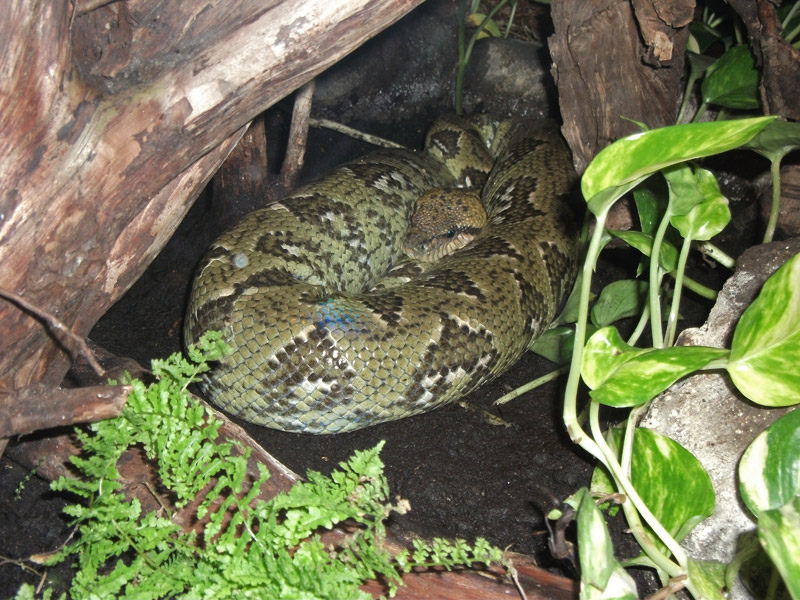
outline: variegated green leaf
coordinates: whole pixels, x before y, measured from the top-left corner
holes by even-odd
[[[588,166],[581,180],[582,194],[589,204],[590,210],[596,215],[607,210],[616,199],[650,175],[672,164],[727,151],[744,144],[763,129],[775,117],[758,117],[758,118],[669,126],[631,135],[615,142],[599,152]]]
[[[709,476],[695,456],[672,439],[645,428],[636,428],[633,440],[631,467],[631,481],[644,502],[659,521],[677,541],[681,541],[695,526],[713,513],[715,504],[715,493]],[[619,453],[623,432],[621,428],[611,429],[609,441],[614,449]],[[650,528],[646,526],[654,541],[665,549]]]
[[[720,194],[715,197],[711,197],[691,209],[687,215],[677,215],[671,218],[670,222],[681,234],[685,239],[705,241],[709,240],[721,232],[730,221],[731,217],[727,198]]]
[[[686,165],[679,165],[665,170],[664,175],[670,188],[670,223],[687,239],[707,240],[721,231],[730,220],[730,213],[727,200],[721,192],[717,180],[709,170],[699,168],[693,171]]]
[[[630,279],[631,280],[618,280],[611,283],[603,289],[591,310],[591,320],[598,327],[606,326],[619,320],[628,317],[639,315],[646,304],[647,283],[643,281]]]
[[[770,406],[789,406],[800,402],[800,289],[800,254],[790,259],[766,281],[759,295],[743,314],[737,325],[731,345],[730,361],[726,368],[738,390],[755,403]]]
[[[695,526],[713,513],[715,504],[715,496],[710,477],[694,455],[670,438],[644,428],[637,428],[634,437],[631,470],[632,482],[647,506],[677,541],[681,541]]]
[[[758,75],[752,53],[748,45],[739,45],[731,48],[713,64],[707,68],[701,89],[704,103],[740,109],[754,109],[759,108],[758,92]]]
[[[800,497],[795,496],[791,501],[779,508],[768,510],[762,513],[759,519],[758,526],[759,539],[783,578],[785,584],[793,599],[800,600]]]
[[[585,383],[591,389],[599,387],[618,369],[626,362],[649,351],[645,349],[639,349],[629,345],[623,341],[616,327],[609,326],[600,329],[591,336],[585,345],[583,355],[581,374]]]
[[[594,468],[589,489],[593,497],[600,497],[615,494],[617,490],[611,477],[606,469],[603,465],[599,465]]]
[[[663,174],[668,184],[670,197],[668,209],[670,215],[682,215],[686,214],[696,205],[703,201],[704,197],[694,173],[688,164],[685,163],[671,166],[663,170]]]
[[[726,595],[722,592],[725,588],[725,569],[726,565],[720,562],[711,560],[700,560],[689,558],[688,563],[688,571],[691,582],[691,588],[696,595],[695,597],[699,597],[705,600],[727,600]]]
[[[622,231],[610,230],[611,234],[621,239],[647,256],[651,256],[652,251],[653,237],[652,235],[633,230]],[[659,256],[659,264],[665,271],[670,272],[674,271],[676,267],[678,259],[678,252],[674,245],[663,239],[661,246]]]
[[[638,597],[635,583],[614,557],[612,543],[603,516],[588,492],[584,487],[577,514],[578,536],[578,551],[581,570],[580,599],[605,600],[617,599],[622,600],[634,600]]]
[[[636,349],[629,346],[621,339],[615,328],[607,327],[599,330],[591,337],[585,346],[581,372],[586,384],[593,390],[589,393],[592,399],[603,404],[616,407],[633,407],[647,402],[682,377],[704,367],[713,361],[725,357],[729,351],[723,349],[700,347],[677,347],[662,349]]]
[[[758,517],[763,511],[779,508],[800,493],[800,409],[796,409],[774,422],[753,441],[743,454],[739,464],[740,493],[745,504],[752,513]]]

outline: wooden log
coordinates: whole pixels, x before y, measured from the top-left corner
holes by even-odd
[[[53,313],[83,338],[102,314],[134,283],[171,235],[201,189],[242,134],[249,120],[409,11],[422,0],[342,0],[245,0],[215,4],[202,1],[41,2],[10,0],[0,6],[0,74],[0,182],[0,286]],[[0,358],[0,390],[11,392],[34,383],[58,386],[71,361],[39,322],[15,305],[0,300],[0,336],[5,346]]]
[[[600,2],[584,2],[580,0],[563,0],[552,4],[552,15],[555,31],[549,42],[553,64],[552,71],[559,90],[559,100],[563,121],[562,131],[572,150],[576,168],[580,174],[597,152],[615,140],[638,131],[638,127],[627,119],[639,120],[652,128],[673,124],[679,104],[686,42],[688,37],[688,23],[691,19],[690,0],[670,1],[638,0],[632,4],[627,0],[604,0]]]
[[[54,388],[43,384],[34,384],[24,388],[13,394],[0,396],[0,437],[8,437],[30,433],[37,430],[89,422],[93,422],[117,416],[121,413],[131,389],[128,385],[113,386],[105,385],[71,389]]]
[[[744,23],[761,72],[759,82],[762,107],[766,115],[779,115],[787,119],[800,120],[800,104],[797,100],[800,95],[800,49],[794,48],[783,36],[775,5],[767,0],[731,0],[730,4],[740,17]]]

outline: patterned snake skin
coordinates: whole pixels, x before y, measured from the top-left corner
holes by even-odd
[[[185,329],[186,344],[194,343],[206,330],[221,330],[234,350],[209,373],[201,385],[206,396],[223,410],[257,424],[293,432],[339,433],[422,413],[464,396],[507,370],[554,319],[574,281],[578,248],[572,216],[566,200],[574,180],[568,150],[550,121],[494,120],[481,116],[466,120],[453,117],[441,118],[428,134],[425,151],[381,150],[342,166],[290,196],[254,212],[221,236],[206,253],[193,285]],[[466,185],[479,185],[489,221],[471,243],[434,263],[423,264],[404,257],[401,246],[417,197],[434,188]],[[488,178],[482,168],[487,151],[493,166]]]

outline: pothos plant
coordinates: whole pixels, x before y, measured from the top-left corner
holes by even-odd
[[[599,153],[584,173],[580,187],[595,221],[578,287],[578,315],[563,417],[572,440],[599,460],[619,493],[624,494],[623,509],[633,535],[642,547],[642,557],[630,563],[655,567],[665,584],[670,580],[689,590],[694,597],[720,599],[736,573],[722,565],[691,558],[679,543],[695,525],[713,512],[714,492],[707,474],[696,458],[670,438],[636,427],[637,418],[650,401],[680,378],[700,370],[725,370],[741,394],[763,406],[790,406],[800,403],[800,375],[794,366],[800,361],[800,256],[793,257],[771,277],[737,324],[730,349],[673,346],[687,253],[693,242],[711,240],[730,220],[727,203],[711,173],[687,162],[749,144],[753,146],[785,125],[771,117],[672,126],[637,134],[616,142]],[[740,464],[741,494],[758,523],[760,541],[794,599],[800,595],[800,414],[796,409],[775,423],[754,442]],[[646,304],[638,325],[627,343],[613,325],[600,326],[588,337],[591,280],[600,250],[613,235],[624,239],[649,257]],[[582,490],[569,499],[577,511],[582,598],[636,598],[636,586],[614,557],[604,522],[588,490]],[[637,200],[643,232],[607,232],[604,227],[610,207],[623,195],[659,171],[667,182],[667,204],[660,212],[653,197],[640,193]],[[621,429],[607,433],[600,427],[599,410],[603,406],[633,409]],[[577,410],[578,387],[581,379],[589,387],[588,426],[579,420]],[[669,273],[676,280],[666,319],[662,317],[662,278]],[[653,347],[634,347],[643,325],[649,323]],[[683,237],[680,250],[667,243],[669,229]],[[687,490],[678,495],[669,490]]]
[[[697,164],[698,159],[740,147],[750,148],[772,160],[773,186],[780,186],[776,174],[782,157],[800,146],[800,126],[766,117],[755,118],[678,125],[636,134],[612,144],[597,155],[582,177],[581,189],[595,223],[575,296],[577,319],[563,417],[572,440],[599,460],[614,490],[623,494],[622,505],[629,527],[642,549],[642,557],[627,563],[654,567],[669,591],[685,587],[695,598],[724,599],[723,590],[730,587],[742,559],[724,565],[689,557],[679,542],[714,509],[714,492],[709,478],[698,460],[669,437],[635,427],[639,416],[653,399],[680,378],[700,370],[726,370],[737,389],[751,401],[766,406],[792,406],[800,403],[800,376],[796,369],[800,356],[800,256],[793,257],[771,277],[737,324],[730,349],[699,347],[673,347],[683,286],[712,297],[714,293],[684,276],[689,249],[701,241],[712,255],[734,264],[709,242],[731,219],[727,203],[713,175]],[[773,583],[781,577],[791,597],[800,598],[800,411],[795,410],[774,423],[754,441],[741,460],[739,470],[741,497],[758,522],[758,537],[774,569]],[[636,598],[636,585],[614,557],[605,522],[589,490],[582,489],[568,500],[577,511],[582,598]],[[735,46],[709,68],[702,86],[703,104],[747,108],[741,99],[756,95],[747,47]],[[647,281],[620,281],[604,290],[590,316],[590,288],[599,253],[613,236],[623,240],[648,257]],[[642,231],[607,231],[604,226],[609,210],[622,196],[633,189]],[[618,316],[629,316],[642,292],[646,297],[637,327],[626,342],[611,323]],[[620,428],[603,432],[598,413],[602,405],[633,410]],[[658,172],[665,178],[667,193],[665,203],[639,185]],[[579,382],[589,387],[588,426],[577,417]],[[766,239],[771,239],[777,215],[779,192],[776,188]],[[671,299],[662,297],[662,279],[669,274],[675,280]],[[652,348],[634,346],[649,323]],[[628,303],[604,302],[604,296],[634,298]],[[609,316],[607,306],[617,306],[617,313]],[[679,495],[668,491],[687,490]]]
[[[773,238],[779,208],[781,159],[800,147],[800,124],[763,117],[724,120],[732,110],[741,116],[758,109],[758,75],[752,54],[734,25],[732,35],[720,33],[721,20],[706,10],[703,21],[692,25],[686,94],[679,119],[684,118],[694,86],[699,82],[701,101],[691,123],[637,133],[610,145],[596,156],[582,176],[581,189],[595,226],[592,235],[585,229],[586,258],[562,320],[575,323],[575,328],[558,327],[542,337],[532,349],[550,358],[570,363],[562,416],[572,439],[600,462],[591,489],[582,489],[567,500],[577,512],[582,598],[637,598],[635,583],[616,559],[602,513],[596,505],[596,496],[618,491],[624,515],[643,553],[625,565],[654,567],[664,584],[664,596],[684,588],[695,598],[721,600],[745,561],[762,567],[769,582],[767,596],[800,598],[800,410],[794,409],[757,436],[738,464],[741,499],[756,520],[758,541],[769,559],[752,562],[759,544],[742,544],[743,550],[728,566],[691,557],[680,543],[695,526],[714,511],[715,498],[710,479],[698,460],[671,438],[635,426],[650,402],[676,381],[696,371],[725,371],[744,397],[766,407],[791,407],[800,403],[800,255],[791,259],[765,283],[761,292],[737,324],[730,348],[674,347],[683,287],[713,300],[716,293],[684,274],[690,248],[702,245],[703,251],[731,269],[736,263],[710,242],[730,221],[729,206],[712,173],[701,167],[701,159],[740,147],[754,151],[770,160],[773,190],[770,215],[763,241]],[[607,285],[590,309],[592,278],[601,249],[614,237],[642,252],[646,278],[620,281]],[[626,193],[633,192],[640,223],[640,231],[611,231],[604,228],[610,208]],[[800,1],[781,7],[785,36],[791,42],[800,35]],[[601,406],[632,409],[622,425],[604,432],[599,416]],[[612,324],[619,318],[639,316],[638,323],[626,341]],[[588,420],[578,417],[577,400],[581,381],[589,388]],[[702,54],[714,42],[723,43],[724,53],[717,59]],[[647,184],[656,173],[663,178],[664,196]],[[699,122],[711,105],[718,109],[716,122]],[[652,347],[637,347],[640,337],[649,327]],[[665,276],[674,279],[671,297],[662,290]],[[546,376],[526,386],[536,386],[551,376]]]

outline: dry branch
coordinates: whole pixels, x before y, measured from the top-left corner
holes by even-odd
[[[13,394],[0,396],[0,438],[30,433],[35,431],[80,423],[94,422],[120,415],[131,389],[130,385],[108,386],[109,385],[69,389],[53,388],[39,383],[24,388]]]

